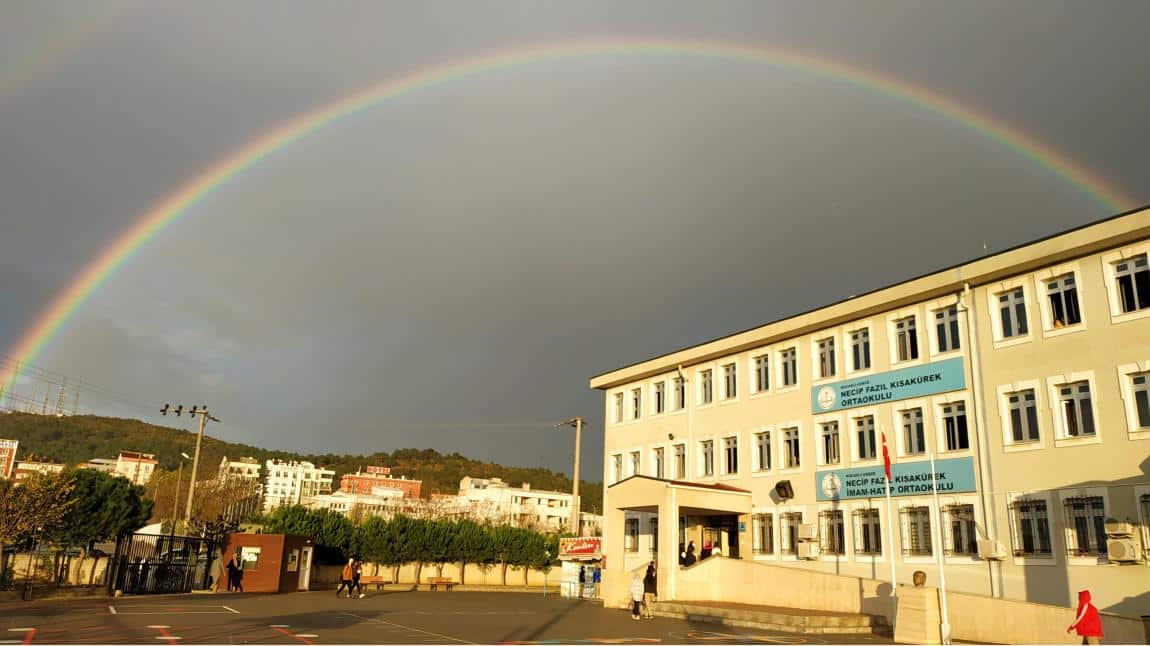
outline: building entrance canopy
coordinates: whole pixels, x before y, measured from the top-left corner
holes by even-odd
[[[698,515],[749,514],[751,510],[751,495],[749,491],[721,484],[701,484],[636,475],[609,486],[610,505],[617,510],[657,513],[661,505],[668,503],[678,507],[678,515]]]

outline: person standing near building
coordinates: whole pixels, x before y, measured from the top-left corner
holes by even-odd
[[[346,587],[347,592],[347,597],[351,599],[352,591],[352,580],[354,573],[355,559],[351,558],[341,571],[340,580],[340,585],[336,592],[337,599]]]
[[[684,559],[684,566],[688,567],[692,565],[696,562],[695,545],[693,540],[689,542]]]
[[[584,596],[584,590],[586,582],[586,577],[585,566],[581,565],[579,569],[578,576],[578,598],[583,600]]]
[[[643,607],[645,611],[645,615],[647,619],[653,619],[652,611],[657,595],[657,570],[653,560],[648,566],[643,580],[644,590]]]
[[[349,598],[351,595],[351,587],[354,587],[359,598],[364,598],[365,596],[362,585],[360,581],[363,571],[363,565],[361,560],[355,562],[352,574],[352,584],[349,588]]]
[[[632,602],[632,620],[640,620],[640,611],[644,596],[644,587],[642,578],[638,574],[634,574],[630,589],[630,594]]]
[[[599,598],[599,591],[601,580],[601,568],[595,567],[592,571],[592,592],[593,598]]]
[[[1074,630],[1082,637],[1082,644],[1100,644],[1100,640],[1104,636],[1100,616],[1098,610],[1091,602],[1091,593],[1087,590],[1080,590],[1075,622],[1066,629],[1068,633]]]

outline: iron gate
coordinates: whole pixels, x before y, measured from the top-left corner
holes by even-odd
[[[211,583],[211,562],[216,555],[211,540],[195,537],[164,535],[127,534],[118,538],[107,582],[107,591],[110,596],[118,591],[128,594],[186,593],[196,589],[207,589]]]

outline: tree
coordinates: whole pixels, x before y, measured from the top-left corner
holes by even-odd
[[[490,534],[481,526],[469,519],[462,519],[455,523],[452,534],[455,557],[460,563],[460,584],[464,584],[466,567],[468,563],[488,563],[494,560],[494,551]]]
[[[7,565],[3,550],[5,545],[27,541],[37,531],[48,533],[58,531],[75,502],[70,495],[72,488],[71,474],[60,474],[54,475],[38,474],[20,483],[8,479],[0,480],[0,578],[4,575]]]
[[[72,487],[69,496],[71,506],[63,517],[60,525],[45,535],[60,548],[81,547],[81,568],[93,542],[110,540],[125,533],[132,532],[146,524],[151,514],[153,502],[145,498],[145,491],[143,487],[131,484],[127,479],[110,474],[93,470],[77,470],[66,475],[71,479]]]

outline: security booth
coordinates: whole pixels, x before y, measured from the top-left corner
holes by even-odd
[[[681,569],[708,557],[749,558],[752,552],[750,525],[752,509],[751,492],[723,484],[704,484],[635,475],[608,486],[605,492],[605,513],[603,553],[607,563],[602,576],[601,595],[607,607],[627,606],[628,588],[633,575],[642,576],[648,564],[655,562],[660,600],[677,600],[677,580]],[[709,544],[711,549],[704,556],[703,549]],[[686,554],[693,551],[693,559],[685,559]]]
[[[571,537],[560,538],[559,559],[562,563],[561,582],[561,596],[572,598],[595,598],[599,595],[595,585],[596,573],[600,571],[603,562],[602,551],[602,537]],[[581,569],[584,575],[584,583],[580,586],[579,575]]]
[[[237,533],[228,536],[215,587],[217,591],[227,590],[227,564],[236,556],[240,572],[240,581],[244,592],[271,592],[276,593],[309,590],[314,552],[313,540],[303,536],[279,534],[257,534]]]

